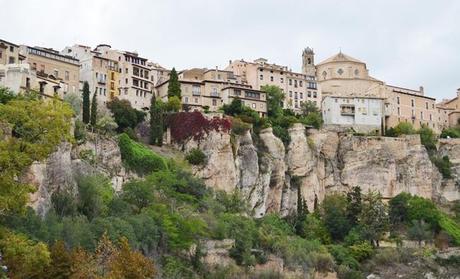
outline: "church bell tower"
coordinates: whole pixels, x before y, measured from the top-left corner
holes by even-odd
[[[312,48],[308,47],[304,49],[302,55],[302,72],[307,75],[310,76],[314,76],[316,75],[316,71],[314,63],[314,53]]]

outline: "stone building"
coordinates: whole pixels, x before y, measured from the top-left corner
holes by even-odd
[[[56,94],[62,98],[68,93],[73,93],[78,94],[80,91],[80,66],[78,60],[70,56],[60,54],[59,52],[52,49],[39,47],[32,47],[24,45],[20,45],[20,55],[23,55],[25,58],[24,62],[29,64],[32,71],[36,72],[36,76],[44,80],[40,84],[39,92],[43,93],[48,83],[58,83],[54,88],[54,94]]]
[[[19,46],[13,43],[0,39],[0,65],[13,64],[20,64],[19,47]]]
[[[455,98],[444,100],[435,106],[437,110],[439,121],[442,125],[443,123],[444,128],[456,126],[456,125],[460,124],[460,88],[458,88],[456,94],[457,95]]]
[[[321,105],[321,93],[318,89],[315,75],[314,54],[312,49],[308,48],[303,51],[302,56],[303,60],[301,73],[293,71],[286,66],[269,63],[267,59],[261,58],[257,59],[252,62],[248,62],[243,60],[238,60],[230,61],[226,69],[242,77],[242,81],[250,85],[255,89],[261,90],[262,86],[267,85],[274,85],[280,87],[283,91],[285,95],[285,99],[283,103],[283,107],[299,112],[302,104],[308,100],[316,104],[319,109]]]
[[[413,124],[415,128],[419,128],[424,124],[439,133],[443,126],[440,122],[438,112],[435,106],[435,99],[424,95],[423,86],[419,90],[415,90],[389,85],[369,75],[366,63],[340,52],[339,53],[327,59],[316,65],[316,73],[319,86],[323,96],[359,97],[380,98],[384,100],[384,127],[393,127],[402,122],[408,122]]]
[[[183,71],[178,74],[181,90],[182,104],[193,110],[203,110],[207,109],[213,112],[217,111],[222,105],[231,103],[233,99],[238,98],[247,106],[258,112],[261,116],[265,116],[267,111],[266,100],[266,94],[259,90],[254,89],[249,85],[244,83],[240,77],[236,75],[231,71],[215,69],[203,69],[196,68]],[[169,80],[166,80],[156,86],[156,94],[165,101],[167,100],[167,95]]]
[[[118,78],[114,78],[118,80],[118,98],[128,100],[134,108],[142,110],[148,110],[153,92],[153,83],[151,75],[151,69],[147,64],[147,59],[140,56],[135,52],[121,51],[112,49],[110,45],[104,44],[100,44],[93,50],[98,53],[100,57],[108,59],[110,61],[114,61],[118,63]]]
[[[79,45],[75,45],[71,47],[67,47],[60,53],[62,54],[71,56],[79,60],[80,66],[80,80],[83,82],[88,82],[91,94],[97,93],[97,101],[104,104],[119,95],[119,72],[118,61],[112,60],[102,56],[100,52],[93,50],[88,46]]]

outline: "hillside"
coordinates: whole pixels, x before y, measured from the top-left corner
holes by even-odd
[[[272,126],[252,121],[252,126],[241,122],[241,114],[226,118],[212,118],[197,112],[170,113],[166,138],[167,146],[151,146],[145,143],[149,136],[143,121],[134,121],[131,129],[121,129],[121,119],[112,111],[116,125],[82,125],[76,112],[66,102],[41,100],[33,96],[9,96],[0,103],[0,177],[2,186],[0,194],[0,238],[1,264],[7,268],[1,276],[13,278],[397,278],[454,278],[459,274],[460,244],[460,209],[458,205],[459,145],[456,140],[440,140],[435,151],[429,151],[418,135],[391,138],[359,135],[308,128],[294,121],[284,126],[273,121]],[[450,156],[450,176],[441,174],[430,156]],[[108,116],[101,111],[99,120]]]

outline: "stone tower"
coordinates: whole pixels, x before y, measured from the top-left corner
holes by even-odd
[[[308,47],[304,49],[302,55],[302,73],[303,73],[309,76],[315,76],[316,72],[315,66],[314,63],[314,53],[312,48]]]

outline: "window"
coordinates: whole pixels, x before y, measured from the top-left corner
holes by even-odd
[[[400,108],[398,106],[397,111],[398,115],[400,115]]]
[[[317,98],[317,92],[313,92],[313,98]]]
[[[212,99],[212,106],[217,106],[217,100],[216,99]]]
[[[284,83],[284,78],[280,78],[280,83]]]
[[[196,98],[194,99],[195,103],[198,103],[198,98]]]
[[[15,58],[13,57],[9,57],[9,59],[8,63],[10,64],[14,64],[15,62]]]
[[[398,95],[397,100],[397,104],[400,104],[400,97]]]
[[[0,49],[0,58],[2,58],[2,51]]]
[[[344,115],[354,115],[355,113],[355,109],[354,105],[342,105],[340,106],[341,110],[341,114]]]
[[[200,86],[196,85],[193,85],[192,88],[192,95],[199,96],[201,94],[200,90]]]
[[[312,94],[311,95],[311,91],[308,91],[307,93],[307,97],[311,98]]]
[[[295,99],[298,99],[298,94],[299,93],[295,92]]]
[[[241,96],[241,90],[239,89],[235,89],[234,91],[234,95],[239,96]]]
[[[65,71],[65,80],[68,81],[69,79],[69,72],[67,71]]]
[[[260,80],[263,80],[263,75],[260,75]]]
[[[426,109],[428,109],[428,102],[426,102]]]
[[[256,109],[256,103],[252,103],[252,105],[251,105],[253,109]]]
[[[302,87],[303,86],[303,82],[301,81],[299,81],[299,87]]]
[[[211,96],[218,96],[217,88],[215,87],[213,87],[211,92]]]
[[[292,85],[292,79],[289,79],[289,85]]]
[[[58,78],[59,76],[59,71],[55,69],[54,72],[54,77]]]
[[[289,91],[289,97],[293,98],[292,97],[292,91]]]
[[[14,47],[12,46],[9,47],[10,51],[10,52],[14,52]]]
[[[422,121],[423,119],[423,112],[420,112],[420,115]]]
[[[270,78],[270,82],[271,80],[273,83],[274,79],[272,75]]]
[[[188,97],[184,97],[184,103],[188,103]]]
[[[411,106],[414,107],[415,105],[414,99],[412,99],[411,102]]]
[[[300,99],[303,99],[303,92],[300,92]]]

